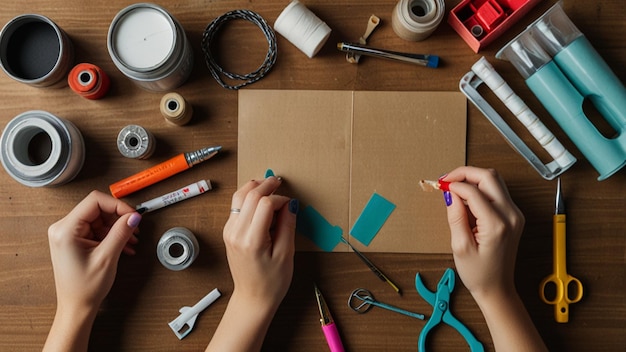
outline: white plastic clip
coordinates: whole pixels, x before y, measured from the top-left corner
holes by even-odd
[[[472,71],[468,72],[461,80],[459,85],[460,89],[468,98],[498,130],[514,149],[526,159],[541,176],[548,180],[552,180],[565,171],[575,163],[576,159],[557,139],[552,133],[527,106],[520,97],[516,95],[510,87],[483,56],[472,67]],[[554,160],[544,165],[538,157],[528,147],[483,97],[478,93],[477,88],[483,81],[528,130]]]
[[[175,319],[169,323],[169,325],[179,339],[182,339],[190,333],[194,325],[199,313],[205,309],[222,295],[216,287],[215,289],[208,294],[193,306],[191,307],[182,307],[179,311],[181,314]]]

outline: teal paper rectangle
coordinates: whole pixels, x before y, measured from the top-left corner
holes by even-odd
[[[377,193],[374,193],[358,218],[350,231],[350,235],[355,238],[364,245],[368,246],[377,234],[393,211],[396,206],[392,203]]]
[[[343,232],[341,227],[332,225],[315,209],[309,205],[304,209],[299,211],[297,216],[296,231],[310,239],[316,245],[324,251],[329,252],[333,250],[341,240]]]

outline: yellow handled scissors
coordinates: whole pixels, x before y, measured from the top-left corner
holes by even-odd
[[[554,305],[555,320],[560,323],[566,323],[569,319],[569,304],[575,303],[580,301],[583,295],[583,287],[580,281],[576,278],[568,274],[566,268],[566,219],[564,202],[562,198],[560,177],[557,182],[556,211],[553,220],[553,273],[545,278],[540,285],[540,297],[545,303]],[[546,292],[550,292],[554,291],[554,296],[551,300],[547,297]]]

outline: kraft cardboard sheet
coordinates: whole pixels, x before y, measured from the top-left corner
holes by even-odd
[[[459,92],[411,92],[268,90],[243,89],[238,92],[238,182],[240,186],[249,180],[262,178],[268,167],[285,179],[278,193],[299,199],[301,210],[308,206],[312,207],[332,225],[341,228],[344,237],[359,250],[368,252],[450,253],[449,229],[447,225],[445,206],[441,192],[423,192],[418,184],[420,179],[435,179],[452,169],[466,163],[466,98]],[[395,206],[369,244],[365,246],[350,235],[350,231],[373,195],[380,196]],[[321,250],[308,237],[297,235],[296,240],[297,251]],[[341,242],[333,251],[349,251],[349,247]]]

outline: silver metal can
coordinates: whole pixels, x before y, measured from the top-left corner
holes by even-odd
[[[153,91],[165,91],[173,89],[184,83],[188,78],[193,67],[193,52],[182,25],[164,9],[158,5],[147,3],[138,3],[129,6],[120,11],[113,20],[109,28],[107,42],[108,50],[113,62],[120,71],[142,88]]]
[[[82,135],[74,124],[45,111],[32,110],[21,114],[10,121],[4,130],[0,138],[1,160],[3,166],[10,176],[23,185],[33,187],[54,186],[63,184],[72,180],[81,171],[85,158],[85,147]]]
[[[74,56],[73,46],[67,34],[51,20],[44,16],[36,14],[23,14],[12,19],[5,25],[0,33],[0,66],[9,77],[19,82],[41,88],[59,88],[67,85],[67,75],[73,64]]]

